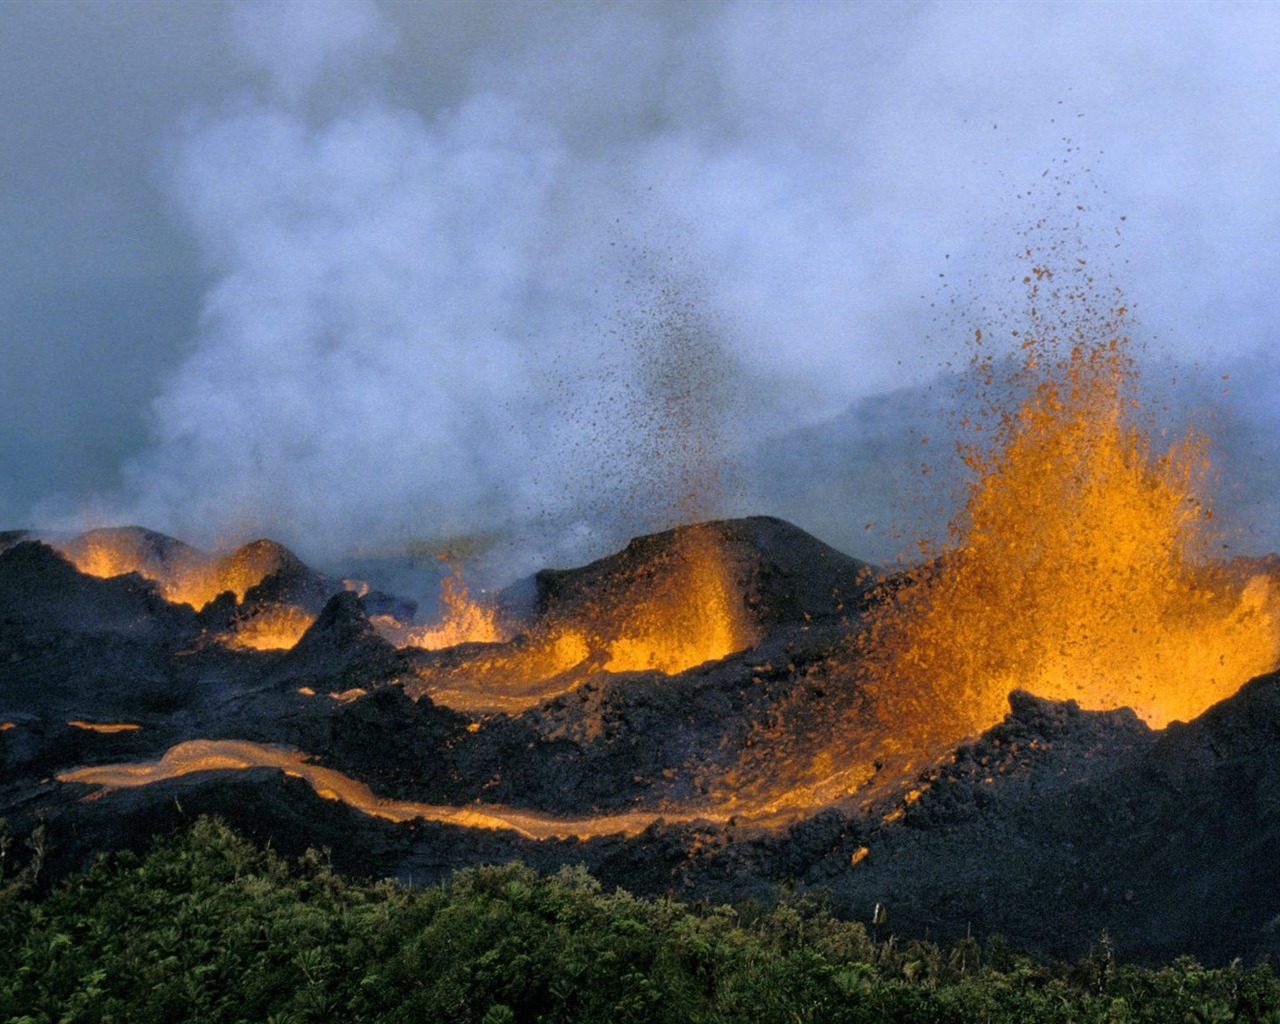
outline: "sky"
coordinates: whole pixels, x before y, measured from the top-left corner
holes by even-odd
[[[890,559],[921,490],[909,471],[939,375],[961,365],[973,326],[1016,323],[1020,251],[1050,244],[1042,220],[1060,225],[1054,259],[1084,258],[1121,291],[1152,376],[1175,387],[1182,407],[1213,407],[1228,518],[1262,549],[1280,548],[1276,337],[1280,336],[1280,6],[1262,3],[688,3],[126,2],[0,4],[0,527],[72,528],[134,521],[210,547],[267,534],[314,559],[441,536],[519,536],[523,569],[603,553],[635,531],[689,518],[755,512],[785,516],[856,556]]]

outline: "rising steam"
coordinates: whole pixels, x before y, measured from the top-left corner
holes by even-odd
[[[1176,357],[1207,360],[1195,389],[1232,370],[1232,445],[1249,519],[1275,547],[1274,287],[1280,222],[1265,183],[1280,154],[1274,107],[1273,11],[1261,5],[1170,10],[1178,31],[1150,33],[1147,13],[1134,7],[772,4],[383,4],[333,1],[229,4],[229,41],[197,39],[221,99],[189,114],[158,177],[205,267],[203,314],[195,337],[173,336],[145,375],[136,354],[113,363],[101,352],[137,344],[141,335],[81,310],[92,360],[61,353],[60,372],[10,374],[6,514],[40,527],[142,522],[209,547],[271,534],[313,560],[340,550],[531,523],[551,534],[585,533],[593,556],[626,539],[629,528],[587,513],[620,505],[600,482],[600,434],[625,429],[625,415],[592,434],[589,415],[602,391],[637,378],[612,327],[642,320],[650,299],[634,286],[634,253],[675,254],[698,311],[733,366],[735,403],[719,426],[732,451],[752,451],[749,508],[783,515],[862,556],[892,559],[898,546],[888,527],[920,450],[908,419],[949,351],[926,343],[935,275],[993,281],[1014,192],[1037,178],[1068,124],[1095,156],[1109,211],[1127,213],[1128,295]],[[51,234],[38,240],[65,278],[40,285],[62,305],[75,295],[78,264],[119,273],[126,306],[155,283],[155,266],[117,265],[121,229],[96,238]],[[143,420],[134,397],[155,395],[149,435],[114,495],[70,493],[30,510],[39,492],[115,479],[121,422]],[[115,203],[95,164],[40,184],[65,207],[112,206],[152,217],[154,196]],[[102,83],[104,106],[131,118],[126,139],[163,130]],[[54,351],[58,343],[16,316],[14,347]],[[173,19],[173,46],[187,46],[206,21]],[[151,260],[187,277],[186,252],[158,250]],[[155,91],[199,94],[155,67]],[[31,133],[66,160],[56,126]],[[1247,376],[1221,362],[1260,351]],[[140,192],[135,153],[124,143],[132,191]],[[833,437],[851,458],[824,457]],[[90,429],[77,409],[99,410]],[[1094,225],[1110,237],[1109,212]]]

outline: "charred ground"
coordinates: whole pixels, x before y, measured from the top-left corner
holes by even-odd
[[[540,573],[532,582],[532,608],[507,641],[430,652],[397,648],[378,634],[370,617],[400,606],[388,595],[357,596],[274,545],[256,550],[264,573],[255,586],[196,608],[165,599],[159,584],[136,573],[104,578],[86,575],[54,547],[15,532],[0,543],[0,735],[0,814],[21,830],[43,820],[51,838],[46,880],[85,866],[102,850],[144,847],[152,836],[208,811],[286,852],[327,845],[337,866],[359,875],[429,882],[463,865],[519,858],[538,868],[583,863],[609,886],[715,900],[769,899],[781,886],[824,890],[837,914],[868,921],[877,902],[887,906],[893,931],[945,940],[993,932],[1045,954],[1080,955],[1104,927],[1129,957],[1165,957],[1187,952],[1212,961],[1280,952],[1280,673],[1260,677],[1192,722],[1153,731],[1126,709],[1097,713],[1015,691],[1006,720],[946,751],[888,752],[837,799],[804,811],[767,791],[770,764],[779,775],[815,758],[811,743],[833,719],[864,730],[847,748],[858,752],[883,725],[853,686],[840,692],[829,658],[893,580],[776,519],[754,518],[706,525],[723,547],[757,632],[748,648],[680,672],[611,671],[592,653],[566,672],[561,692],[517,710],[460,711],[435,702],[418,682],[445,669],[460,676],[531,641],[548,615],[571,621],[627,589],[673,542],[673,532],[638,539],[621,553],[581,569]],[[500,805],[567,819],[641,811],[651,819],[631,834],[533,840],[514,831],[372,817],[273,767],[207,771],[109,792],[56,778],[73,768],[155,760],[176,744],[198,738],[285,745],[366,784],[378,797],[443,805]],[[291,650],[253,650],[224,642],[232,623],[281,602],[307,609],[315,618]],[[731,783],[765,794],[749,814],[722,799]],[[160,535],[136,530],[131,539],[162,554],[182,551]]]

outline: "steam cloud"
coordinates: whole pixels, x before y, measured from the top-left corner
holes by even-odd
[[[308,554],[425,535],[515,530],[541,516],[550,534],[592,545],[625,519],[616,466],[642,473],[658,424],[635,411],[646,351],[672,343],[672,312],[696,304],[697,387],[716,397],[712,428],[726,460],[757,463],[737,486],[718,491],[707,513],[782,513],[859,554],[886,557],[897,542],[886,531],[934,409],[920,388],[954,356],[991,290],[1010,278],[1018,231],[1041,212],[1017,198],[1053,164],[1083,192],[1082,239],[1106,253],[1127,214],[1114,274],[1161,350],[1189,365],[1213,338],[1215,361],[1255,360],[1263,380],[1276,364],[1258,354],[1280,320],[1271,294],[1280,270],[1280,211],[1255,196],[1280,162],[1275,65],[1255,19],[1280,25],[1269,9],[1180,8],[1177,24],[1188,45],[1149,50],[1151,10],[1135,7],[766,4],[566,6],[498,17],[445,94],[426,102],[403,83],[413,41],[372,3],[293,3],[236,7],[231,23],[243,55],[265,75],[258,94],[193,116],[174,141],[166,178],[173,206],[199,243],[211,275],[195,349],[154,402],[153,441],[127,468],[124,501],[138,520],[204,542],[251,532],[277,536]],[[787,472],[804,431],[867,467],[843,477],[856,494]],[[1240,391],[1232,424],[1255,424],[1262,396]],[[1194,125],[1180,107],[1186,94],[1199,97]],[[1033,201],[1076,202],[1041,192]]]

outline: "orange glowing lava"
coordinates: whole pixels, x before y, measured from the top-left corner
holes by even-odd
[[[103,578],[109,578],[134,572],[156,583],[166,600],[175,601],[180,582],[203,570],[209,559],[201,552],[173,539],[136,528],[96,528],[57,545],[59,549],[83,573]],[[203,600],[195,608],[202,607]]]
[[[267,607],[256,611],[251,615],[238,620],[231,631],[221,639],[229,646],[245,649],[266,650],[291,649],[314,621],[315,617],[304,609],[289,605]]]
[[[1033,314],[1013,383],[1026,396],[1017,410],[999,413],[990,440],[980,431],[961,450],[975,478],[947,549],[918,572],[877,615],[861,642],[884,713],[901,715],[906,695],[922,734],[963,736],[1000,720],[1008,691],[1019,687],[1051,699],[1074,699],[1087,709],[1132,708],[1153,727],[1192,718],[1280,662],[1280,582],[1263,573],[1245,574],[1208,561],[1210,518],[1206,500],[1207,442],[1193,432],[1161,451],[1137,414],[1137,370],[1122,327],[1124,308],[1096,318],[1078,293],[1074,317],[1055,330],[1035,311],[1041,281],[1052,281],[1052,273],[1039,267],[1030,290]],[[995,385],[996,365],[977,334],[975,365],[986,387]]]
[[[755,630],[723,543],[711,525],[681,527],[626,559],[626,563],[597,588],[549,608],[527,632],[512,641],[466,653],[454,659],[422,668],[407,690],[459,710],[516,712],[566,692],[596,672],[656,671],[672,675],[744,649],[755,642]]]
[[[121,547],[101,538],[86,539],[83,549],[79,554],[70,557],[80,572],[102,578],[110,578],[140,570],[138,560]]]
[[[79,720],[72,720],[66,724],[78,729],[106,734],[110,734],[138,730],[140,725],[132,723],[96,723]]]
[[[217,558],[169,538],[133,527],[93,529],[58,546],[81,572],[104,578],[135,572],[156,583],[163,597],[173,603],[186,603],[199,610],[223,592],[231,592],[239,603],[248,591],[280,568],[288,553],[271,541],[259,540]]]
[[[1271,561],[1216,563],[1208,502],[1209,442],[1195,431],[1162,446],[1138,406],[1138,370],[1123,328],[1126,310],[1094,311],[1090,297],[1092,281],[1080,270],[1077,284],[1044,294],[1054,275],[1039,267],[1028,278],[1031,314],[1012,363],[992,355],[980,332],[975,334],[974,393],[960,453],[973,477],[944,549],[887,583],[842,652],[799,671],[769,720],[758,725],[734,765],[709,788],[719,809],[749,814],[808,810],[854,794],[863,803],[910,789],[918,772],[967,738],[1001,721],[1015,688],[1096,711],[1130,707],[1153,728],[1193,718],[1280,663],[1280,575]]]
[[[339,692],[329,692],[325,695],[339,703],[350,703],[367,694],[369,690],[359,687],[355,687]],[[312,687],[304,686],[296,689],[297,694],[308,697],[314,697],[318,694]]]
[[[602,656],[594,654],[584,635],[573,630],[519,637],[511,643],[470,652],[457,660],[421,668],[415,678],[405,680],[406,692],[416,698],[426,693],[433,701],[456,710],[474,713],[501,712],[515,714],[575,688],[592,673],[602,669]]]
[[[200,610],[221,594],[230,592],[237,602],[243,602],[249,591],[274,573],[302,567],[292,555],[279,545],[267,540],[256,541],[214,558],[171,538],[134,527],[93,529],[59,545],[61,551],[85,574],[108,578],[133,572],[155,583],[164,599]],[[239,649],[271,650],[292,648],[316,617],[299,606],[285,604],[255,609],[238,617],[230,630],[218,640]]]
[[[57,774],[59,782],[99,786],[106,790],[139,786],[204,771],[273,767],[307,782],[321,798],[340,801],[362,812],[393,821],[432,820],[480,829],[511,830],[529,839],[584,838],[618,834],[634,836],[658,821],[681,822],[707,819],[701,814],[658,815],[646,812],[628,812],[587,817],[564,818],[497,805],[444,806],[379,798],[361,781],[309,762],[305,754],[291,748],[236,740],[195,740],[177,744],[156,761],[85,767]]]
[[[677,530],[671,547],[652,564],[643,567],[600,624],[600,638],[608,656],[607,669],[614,672],[652,670],[674,675],[710,660],[718,660],[754,644],[756,637],[733,576],[731,563],[716,532],[706,527],[689,527]]]
[[[417,647],[429,650],[438,650],[466,643],[496,643],[508,640],[511,636],[502,623],[497,609],[474,600],[463,578],[459,567],[455,566],[452,573],[441,581],[439,597],[440,615],[435,623],[423,627],[403,626],[389,616],[375,616],[372,621],[382,636],[401,647]]]

